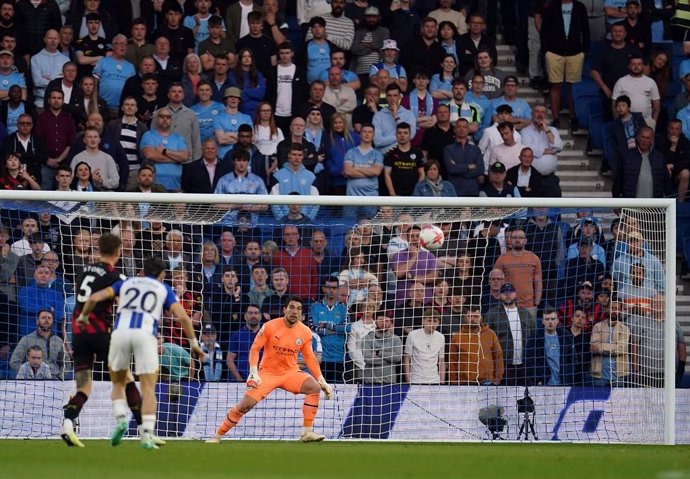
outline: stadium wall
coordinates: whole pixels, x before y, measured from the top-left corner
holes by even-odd
[[[322,400],[315,428],[329,439],[384,439],[400,441],[474,441],[486,439],[485,427],[478,420],[478,409],[488,404],[505,406],[505,416],[509,422],[504,438],[515,440],[523,417],[517,411],[515,400],[523,397],[524,389],[520,387],[422,386],[397,385],[387,386],[336,385],[334,401]],[[535,387],[529,391],[536,404],[536,432],[541,441],[613,442],[661,442],[663,437],[663,417],[656,411],[663,410],[663,391],[656,389],[561,388]],[[241,398],[246,389],[243,384],[231,383],[159,384],[158,395],[162,398],[158,419],[158,432],[161,436],[188,439],[203,439],[213,432],[231,405]],[[0,383],[0,397],[3,407],[0,417],[0,438],[56,438],[62,421],[62,406],[76,387],[70,382],[45,382],[11,381]],[[292,440],[301,434],[301,399],[278,389],[249,414],[227,438]],[[111,383],[95,382],[93,392],[80,417],[80,435],[84,438],[109,438],[113,425],[110,403]],[[690,414],[690,390],[676,390],[676,443],[690,444],[690,429],[686,425]],[[131,422],[129,435],[136,435],[135,425]],[[629,406],[640,403],[640,409]]]

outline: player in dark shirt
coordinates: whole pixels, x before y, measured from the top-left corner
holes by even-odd
[[[80,325],[77,320],[85,303],[92,294],[108,287],[124,278],[114,267],[120,256],[121,239],[117,236],[108,233],[102,235],[99,241],[100,261],[84,267],[75,284],[76,294],[76,303],[72,319],[74,369],[77,391],[64,407],[64,419],[61,437],[70,446],[85,447],[74,433],[74,425],[84,404],[88,400],[92,387],[92,373],[95,361],[107,362],[112,325],[113,301],[99,303],[89,315],[89,323]],[[140,408],[142,398],[131,376],[125,389],[128,403],[138,424],[142,422]]]

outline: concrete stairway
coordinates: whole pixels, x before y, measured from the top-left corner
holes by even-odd
[[[611,179],[602,177],[599,172],[602,159],[601,151],[588,156],[586,152],[588,132],[582,128],[574,134],[570,133],[568,129],[560,129],[559,133],[564,143],[564,148],[559,154],[557,174],[561,180],[560,184],[564,197],[591,197],[611,198]],[[515,67],[514,47],[506,45],[497,45],[499,58],[498,67],[509,74],[516,75],[520,82],[518,94],[529,102],[544,101],[548,106],[548,98],[544,98],[543,94],[529,87],[529,80],[527,76],[518,74]],[[676,310],[676,320],[680,323],[685,335],[686,344],[690,345],[690,285],[678,275],[675,280],[677,293]],[[561,121],[564,126],[568,124],[567,119],[562,117]],[[690,375],[690,362],[686,368],[686,372]],[[680,260],[677,269],[680,271]]]

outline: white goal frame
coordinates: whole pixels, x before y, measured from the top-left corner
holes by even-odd
[[[499,208],[514,209],[543,207],[548,208],[590,209],[601,208],[656,208],[665,210],[666,239],[665,243],[666,253],[665,275],[667,283],[665,313],[665,335],[664,342],[667,346],[675,343],[676,305],[676,223],[676,201],[672,199],[660,199],[568,198],[500,198],[458,197],[454,198],[406,197],[299,196],[261,195],[168,194],[164,193],[151,194],[139,193],[103,192],[2,191],[0,193],[0,201],[64,201],[84,203],[90,202],[145,203],[226,204],[279,205],[290,204],[332,206],[376,206],[446,208]],[[664,382],[664,445],[676,444],[675,418],[676,414],[675,385],[673,379]],[[665,347],[664,376],[669,379],[675,377],[675,347]]]

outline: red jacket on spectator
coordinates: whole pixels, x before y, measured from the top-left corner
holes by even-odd
[[[295,254],[291,254],[285,250],[281,250],[274,255],[273,264],[276,267],[282,267],[287,271],[289,279],[289,292],[294,295],[300,296],[303,300],[315,301],[317,297],[317,292],[319,283],[318,272],[318,266],[313,256],[313,252],[308,248],[299,248]]]

